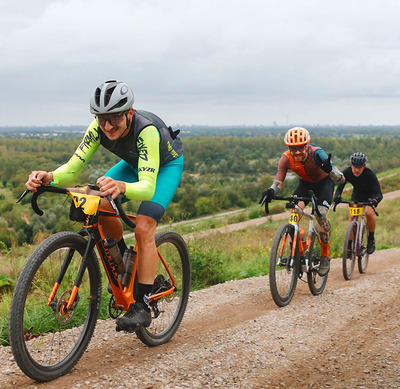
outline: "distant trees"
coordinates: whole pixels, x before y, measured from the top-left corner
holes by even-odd
[[[236,137],[227,138],[221,137],[183,137],[185,165],[183,177],[174,197],[164,216],[164,221],[185,219],[201,215],[211,214],[240,207],[247,207],[258,203],[261,193],[270,186],[275,175],[279,158],[286,149],[281,136],[256,138]],[[0,242],[9,247],[13,244],[31,243],[37,234],[45,232],[50,233],[66,228],[73,228],[73,224],[67,219],[69,202],[63,205],[59,196],[44,196],[40,199],[46,215],[42,217],[34,215],[29,205],[29,198],[24,199],[22,204],[15,205],[15,200],[22,192],[29,172],[35,169],[53,170],[68,160],[79,143],[79,138],[49,139],[0,139]],[[312,135],[311,143],[319,145],[328,153],[332,153],[333,162],[342,170],[349,165],[349,157],[353,152],[361,151],[367,154],[370,166],[376,173],[400,166],[400,156],[398,152],[400,145],[400,136],[353,137],[349,138],[331,137],[317,138]],[[76,183],[69,185],[92,183],[118,161],[117,157],[100,147],[92,159],[83,171]],[[282,193],[287,194],[292,192],[298,180],[288,177],[285,182]],[[129,202],[127,206],[130,212],[136,212],[138,202]]]

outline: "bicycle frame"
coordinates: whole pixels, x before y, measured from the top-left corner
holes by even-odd
[[[333,210],[335,213],[336,208],[339,203],[348,204],[349,206],[349,212],[352,217],[351,222],[355,223],[357,227],[357,232],[355,237],[353,237],[355,240],[354,249],[354,253],[359,256],[365,255],[365,251],[361,252],[362,247],[360,243],[364,226],[366,222],[365,210],[366,206],[371,206],[376,216],[380,216],[379,215],[375,207],[370,201],[366,202],[359,202],[340,200],[341,201],[335,204]],[[359,217],[361,217],[361,221],[359,221]]]
[[[306,212],[296,204],[293,204],[293,209],[290,216],[288,221],[294,228],[294,243],[292,248],[291,259],[291,264],[292,266],[295,256],[297,244],[299,248],[299,253],[301,257],[304,257],[305,263],[305,270],[307,273],[310,269],[310,253],[309,248],[311,247],[312,233],[315,232],[319,240],[320,240],[318,232],[314,225],[315,214],[309,213]],[[299,214],[309,219],[308,231],[306,240],[307,244],[306,248],[304,247],[302,239],[300,235],[300,229],[299,225],[300,219]],[[286,243],[284,240],[281,250],[281,254]]]
[[[76,300],[81,282],[83,278],[87,265],[87,259],[92,250],[96,247],[107,276],[115,301],[115,308],[119,310],[128,310],[130,304],[135,303],[134,294],[134,288],[137,270],[137,261],[135,261],[129,285],[125,287],[121,285],[121,277],[117,271],[117,267],[107,248],[105,246],[105,238],[102,226],[98,220],[99,215],[107,217],[116,217],[121,218],[126,222],[128,218],[131,221],[135,220],[135,216],[125,214],[121,214],[109,195],[108,199],[114,211],[114,213],[100,207],[100,194],[92,194],[84,193],[82,189],[72,188],[63,189],[46,187],[33,198],[32,205],[36,213],[43,213],[38,207],[36,201],[38,196],[44,191],[48,191],[58,193],[66,193],[71,196],[77,208],[81,208],[86,215],[86,219],[81,230],[77,231],[80,236],[87,237],[88,242],[70,295],[68,299],[64,304],[62,308],[66,315]],[[74,252],[71,248],[66,255],[52,290],[49,296],[47,305],[55,309],[56,302],[55,297],[65,274]],[[177,290],[177,284],[167,264],[157,248],[157,254],[165,269],[170,278],[171,287],[150,297],[149,304],[163,297],[173,293]],[[138,247],[135,243],[135,250],[137,256],[138,254]],[[22,195],[18,201],[22,199],[24,195]],[[129,226],[135,226],[134,223]]]
[[[289,218],[288,223],[292,225],[294,229],[294,236],[291,254],[290,265],[293,266],[297,245],[298,245],[300,256],[304,257],[305,261],[305,271],[310,272],[310,252],[309,248],[311,247],[312,237],[314,231],[320,243],[321,243],[318,231],[314,226],[315,214],[316,212],[320,217],[320,213],[316,204],[315,198],[312,192],[310,192],[310,198],[297,197],[297,201],[311,201],[312,207],[311,213],[306,212],[296,204],[292,202],[287,203],[286,208],[291,208],[291,214]],[[309,222],[307,238],[307,248],[304,248],[303,242],[299,233],[300,229],[299,224],[302,215],[309,219]],[[280,200],[286,200],[293,201],[293,196],[273,196],[273,199]],[[280,250],[280,256],[281,258],[286,243],[286,239],[285,237]]]
[[[349,204],[349,212],[352,217],[351,221],[352,223],[353,221],[356,226],[356,236],[353,237],[354,241],[354,252],[357,256],[365,254],[361,252],[362,248],[360,243],[361,239],[361,234],[363,230],[364,224],[366,223],[365,218],[365,209],[366,205],[365,204],[357,206],[358,205],[353,204]],[[359,217],[361,217],[361,221],[359,223]],[[363,249],[366,250],[366,248]]]

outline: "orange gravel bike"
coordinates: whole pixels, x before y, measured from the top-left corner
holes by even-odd
[[[358,269],[360,274],[365,273],[368,265],[369,255],[367,251],[367,244],[368,230],[366,222],[365,209],[366,206],[371,206],[377,217],[379,215],[374,205],[371,201],[365,202],[357,202],[340,200],[340,202],[335,203],[333,211],[336,211],[336,206],[340,203],[349,204],[349,212],[352,219],[351,220],[347,227],[345,235],[342,256],[342,269],[345,280],[349,280],[352,276],[355,264],[356,257],[358,261]]]
[[[318,230],[318,225],[314,226],[315,214],[321,216],[317,206],[317,199],[311,190],[310,197],[286,196],[273,196],[272,200],[283,200],[287,201],[286,208],[292,210],[288,221],[280,226],[274,236],[270,253],[269,270],[269,276],[270,288],[273,299],[276,304],[281,307],[288,305],[293,297],[297,284],[298,279],[303,280],[303,275],[307,274],[307,282],[310,290],[313,295],[320,295],[326,287],[328,275],[322,277],[318,275],[321,248]],[[304,232],[299,226],[300,218],[303,216],[309,219],[308,234],[306,238]],[[306,212],[298,206],[298,201],[311,202],[312,208],[310,213]],[[266,211],[268,215],[268,205],[266,205]]]
[[[107,196],[114,212],[101,209],[98,188],[93,186],[78,188],[62,188],[47,186],[42,186],[32,195],[31,204],[34,211],[43,216],[43,211],[38,207],[37,198],[44,192],[66,194],[72,197],[71,214],[80,213],[83,221],[83,227],[77,232],[66,231],[57,233],[44,240],[32,253],[25,264],[16,283],[12,298],[9,319],[9,332],[11,347],[16,363],[27,376],[38,381],[49,381],[67,373],[79,360],[88,346],[96,325],[102,296],[102,278],[96,248],[109,283],[109,291],[111,295],[108,306],[109,315],[115,319],[135,301],[137,279],[135,255],[138,246],[129,257],[129,263],[117,263],[111,254],[99,220],[99,216],[120,217],[130,228],[135,228],[134,217],[125,213],[121,205],[124,196],[119,195],[115,200]],[[158,252],[159,262],[152,292],[149,299],[152,321],[148,328],[140,327],[134,330],[139,339],[148,346],[157,346],[170,340],[177,330],[183,317],[188,300],[191,277],[191,270],[187,246],[181,236],[171,230],[157,233],[155,239]],[[17,200],[18,203],[28,191]],[[104,295],[109,296],[105,290]]]

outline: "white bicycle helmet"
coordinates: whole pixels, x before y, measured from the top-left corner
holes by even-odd
[[[131,108],[134,102],[134,94],[130,87],[122,81],[111,80],[103,83],[94,90],[90,99],[90,113],[97,115],[115,113],[126,111]]]

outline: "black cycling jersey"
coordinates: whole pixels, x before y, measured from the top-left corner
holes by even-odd
[[[131,130],[125,137],[115,140],[111,140],[98,128],[97,130],[100,137],[100,143],[107,149],[133,166],[138,167],[139,154],[138,143],[141,131],[147,127],[152,125],[156,127],[160,135],[160,166],[163,166],[182,155],[183,153],[183,147],[181,139],[177,135],[179,131],[174,131],[169,127],[157,116],[150,112],[135,109],[132,121]]]
[[[355,177],[350,166],[343,171],[346,182],[343,184],[339,184],[337,188],[335,193],[335,197],[340,196],[343,190],[346,183],[349,182],[353,185],[353,190],[351,198],[352,201],[357,201],[364,202],[371,198],[372,199],[376,199],[379,203],[383,197],[378,179],[373,171],[366,167],[362,173],[359,177]]]

